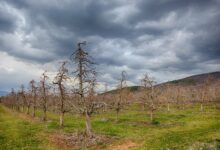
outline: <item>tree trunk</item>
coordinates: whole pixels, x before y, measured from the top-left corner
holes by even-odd
[[[64,112],[62,111],[60,115],[60,127],[63,128],[64,126]]]
[[[60,127],[62,128],[64,125],[64,112],[65,114],[64,107],[64,98],[65,100],[64,93],[64,89],[62,87],[61,81],[58,85],[59,85],[59,87],[61,98],[61,105],[60,112],[61,110],[60,114],[61,112],[60,117]]]
[[[47,120],[46,108],[44,108],[43,112],[44,110],[43,121],[45,121]]]
[[[86,110],[85,114],[86,120],[86,135],[90,137],[92,136],[92,130],[90,118]]]
[[[28,104],[27,111],[28,116],[30,113],[30,106]]]
[[[33,109],[33,117],[37,116],[36,115],[35,111],[36,113],[36,106],[34,106]]]
[[[152,123],[153,120],[153,111],[151,111],[150,114],[150,119]]]
[[[201,104],[200,107],[200,111],[201,111],[205,110],[203,108],[203,104]]]

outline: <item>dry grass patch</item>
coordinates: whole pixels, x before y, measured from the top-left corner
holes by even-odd
[[[114,140],[108,136],[103,135],[99,135],[93,134],[93,136],[86,136],[86,134],[81,132],[75,132],[73,133],[55,133],[51,135],[50,134],[49,140],[53,143],[57,145],[60,149],[76,149],[93,148],[100,148],[100,149],[105,147],[107,143],[108,144],[109,144]]]

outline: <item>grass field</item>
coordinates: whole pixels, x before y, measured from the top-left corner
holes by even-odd
[[[190,107],[184,110],[171,109],[171,111],[161,110],[156,113],[154,124],[150,123],[149,115],[136,106],[132,106],[129,110],[124,111],[120,114],[118,122],[115,122],[115,112],[106,112],[102,114],[97,114],[92,117],[92,124],[94,133],[108,135],[114,139],[111,144],[105,144],[98,148],[111,149],[111,146],[123,144],[123,142],[130,141],[135,143],[132,148],[137,150],[142,149],[150,150],[173,149],[177,150],[198,149],[201,145],[205,149],[220,149],[220,104],[215,109],[211,106],[206,106],[205,112],[200,112],[198,107],[194,108]],[[57,133],[84,131],[84,121],[81,116],[68,114],[65,117],[65,126],[63,130],[59,129],[58,120],[59,118],[57,114],[51,113],[48,114],[48,121],[45,123],[41,122],[40,119],[33,119],[24,114],[15,112],[1,105],[0,106],[0,150],[47,150],[60,149],[57,145],[50,141],[50,135]],[[36,116],[41,117],[41,112],[38,112]]]

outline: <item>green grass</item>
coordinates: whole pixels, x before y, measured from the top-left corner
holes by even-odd
[[[115,121],[116,116],[115,112],[109,111],[101,114],[97,114],[92,117],[92,125],[95,133],[108,135],[113,137],[113,138],[122,140],[126,139],[134,141],[137,145],[134,149],[160,150],[168,148],[178,150],[184,150],[197,143],[212,143],[220,139],[220,105],[215,109],[211,105],[204,108],[206,108],[204,112],[199,112],[199,106],[194,107],[188,107],[184,110],[177,110],[174,106],[169,113],[163,108],[155,114],[154,124],[150,123],[149,114],[137,106],[132,106],[129,110],[123,111],[119,114],[119,122]],[[19,117],[18,113],[10,111],[3,106],[0,106],[0,149],[4,150],[11,149],[15,150],[18,149],[51,149],[47,147],[54,147],[41,137],[39,133],[44,133],[47,135],[56,131],[60,131],[58,123],[59,117],[56,113],[48,113],[49,122],[45,123],[39,122],[31,122]],[[62,132],[68,132],[83,131],[85,126],[83,116],[78,115],[65,114],[65,126]],[[41,117],[42,113],[38,111],[36,116]],[[219,146],[218,142],[215,147]]]
[[[27,150],[36,150],[40,149],[40,145],[38,145],[42,142],[37,138],[36,133],[40,131],[42,128],[42,126],[40,125],[34,125],[30,123],[27,121],[21,119],[16,116],[11,112],[6,111],[1,105],[0,110],[0,150],[22,150],[20,149]]]

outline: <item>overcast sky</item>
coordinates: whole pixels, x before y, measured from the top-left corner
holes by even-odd
[[[121,71],[125,70],[131,85],[138,84],[143,73],[148,73],[160,82],[181,78],[190,75],[215,71],[220,71],[220,0],[0,0],[0,90],[9,90],[13,87],[18,87],[22,83],[26,84],[32,79],[39,80],[40,75],[46,70],[51,74],[56,71],[60,61],[65,60],[69,60],[70,55],[76,48],[77,41],[87,41],[87,45],[85,48],[94,58],[98,65],[97,70],[99,73],[98,80],[102,83],[107,82],[110,87],[114,86],[118,79]]]

